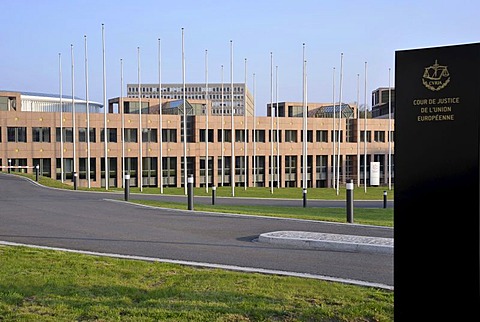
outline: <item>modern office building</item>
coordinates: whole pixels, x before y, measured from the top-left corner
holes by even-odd
[[[160,105],[160,98],[117,97],[109,100],[106,114],[101,104],[89,102],[89,113],[79,107],[84,101],[64,97],[61,103],[59,97],[49,96],[46,109],[30,108],[26,95],[16,92],[0,92],[0,165],[5,172],[10,165],[12,170],[32,172],[34,166],[39,166],[40,174],[72,184],[73,177],[79,187],[122,187],[126,173],[130,176],[130,185],[140,187],[182,187],[185,183],[185,163],[187,175],[193,175],[195,187],[205,186],[290,187],[303,187],[303,171],[306,167],[308,187],[332,187],[337,181],[341,186],[350,178],[356,183],[370,185],[371,162],[379,162],[380,186],[393,180],[393,168],[394,142],[388,142],[388,138],[394,138],[394,125],[392,120],[377,118],[357,118],[357,106],[349,104],[309,103],[306,121],[306,145],[303,144],[304,132],[303,104],[298,102],[279,102],[274,116],[230,115],[214,115],[212,100],[163,98]],[[304,147],[306,146],[306,166],[304,167]]]
[[[372,92],[372,117],[377,118],[389,118],[389,114],[392,119],[395,114],[395,89],[387,87],[380,87]]]
[[[214,83],[208,84],[208,98],[205,97],[207,87],[205,83],[190,83],[185,84],[186,100],[208,100],[211,104],[211,116],[224,114],[230,115],[232,106],[232,92],[230,83]],[[253,99],[252,95],[244,83],[233,83],[233,103],[234,115],[245,115],[245,110],[247,116],[253,116]],[[142,98],[159,98],[160,89],[159,84],[140,84],[127,84],[127,96],[130,98],[138,98],[140,89]],[[162,100],[179,100],[183,99],[183,84],[161,84],[162,92]]]

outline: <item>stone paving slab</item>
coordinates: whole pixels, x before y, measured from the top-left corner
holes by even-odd
[[[288,245],[296,247],[314,249],[336,251],[363,252],[372,253],[393,254],[393,250],[394,242],[393,238],[387,238],[349,235],[311,232],[297,231],[275,231],[261,234],[258,239],[259,242]]]

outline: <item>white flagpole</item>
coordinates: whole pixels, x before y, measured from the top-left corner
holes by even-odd
[[[163,124],[162,97],[162,93],[161,70],[161,40],[160,38],[158,39],[159,45],[158,53],[159,59],[158,57],[159,73],[159,144],[160,150],[159,163],[159,167],[160,175],[159,173],[160,183],[160,192],[162,195],[164,191],[163,184]]]
[[[391,125],[391,112],[392,114],[391,107],[391,68],[389,68],[389,119],[388,140],[388,182],[389,190],[391,190],[391,178],[392,171],[391,169],[392,165],[391,158],[392,160],[391,136],[391,130],[392,132]]]
[[[337,138],[336,131],[336,117],[335,90],[335,67],[333,67],[333,82],[332,80],[333,86],[333,97],[332,95],[333,103],[333,143],[332,147],[333,165],[333,188],[336,189],[336,136]]]
[[[236,172],[235,165],[236,164],[235,159],[235,138],[234,115],[234,99],[233,76],[233,40],[230,41],[231,55],[230,69],[231,71],[230,75],[231,81],[230,91],[231,103],[231,178],[232,196],[235,196],[235,176]]]
[[[365,62],[365,76],[364,97],[364,191],[366,194],[367,188],[367,110],[368,112],[367,105],[367,62]]]
[[[280,137],[279,136],[279,130],[278,99],[278,66],[276,66],[275,79],[275,97],[276,107],[275,111],[276,131],[277,150],[276,157],[277,161],[276,165],[277,179],[277,188],[281,188],[280,177],[280,165],[279,146],[280,148],[279,141]]]
[[[256,118],[255,113],[256,105],[255,107],[256,102],[255,89],[256,84],[255,83],[255,73],[253,73],[253,187],[257,186],[256,185],[257,172],[256,161],[256,139],[257,141],[256,134]]]
[[[339,189],[340,169],[340,156],[341,158],[340,152],[342,136],[341,134],[342,132],[341,126],[342,124],[341,119],[342,121],[342,99],[343,67],[343,53],[341,53],[340,74],[339,95],[339,112],[338,123],[339,121],[338,129],[339,133],[338,138],[338,149],[337,170],[337,179],[336,190],[337,196],[339,193]]]
[[[272,195],[274,190],[273,186],[274,178],[274,158],[273,147],[274,145],[273,120],[274,115],[273,108],[274,105],[273,100],[273,54],[271,51],[270,56],[271,65],[270,72],[271,79],[270,84],[270,90],[271,94],[270,105],[270,115],[271,125],[270,134],[271,132],[270,139],[271,150],[270,157],[270,182],[271,180],[270,188]]]
[[[104,143],[105,165],[105,187],[107,191],[109,187],[109,174],[108,153],[108,144],[107,113],[108,105],[106,93],[106,75],[105,52],[105,42],[104,29],[104,25],[102,22],[102,31],[103,65],[103,89],[104,111]]]
[[[139,160],[138,164],[139,168],[139,175],[138,173],[140,190],[142,193],[143,189],[143,159],[142,148],[143,144],[142,139],[142,103],[141,99],[142,93],[141,88],[140,67],[140,47],[137,47],[138,59],[138,90],[139,94],[138,98],[139,106],[139,131],[138,129],[139,135]]]
[[[86,92],[86,104],[87,126],[87,131],[86,135],[87,145],[87,166],[86,164],[87,172],[87,178],[88,188],[92,187],[91,186],[90,173],[90,126],[89,103],[88,82],[88,67],[87,46],[87,39],[86,35],[84,36],[85,40],[85,70]]]
[[[303,45],[303,181],[303,194],[305,195],[307,188],[307,134],[307,114],[308,110],[307,105],[307,84],[306,67],[305,46],[305,42]]]
[[[187,139],[186,134],[186,124],[187,126],[186,117],[186,95],[185,72],[185,65],[184,42],[184,28],[182,28],[182,67],[183,89],[183,158],[184,188],[184,194],[187,195],[187,170],[186,143]]]
[[[225,66],[221,65],[221,134],[221,184],[222,188],[224,185],[224,169],[225,165],[224,158],[224,138],[225,134],[224,127],[224,80],[223,76],[224,74],[224,67]]]
[[[209,114],[208,97],[209,93],[208,82],[208,52],[209,51],[205,50],[205,82],[206,80],[205,89],[205,100],[206,104],[205,108],[206,118],[206,150],[205,171],[205,183],[206,193],[208,193],[209,179],[209,149],[208,151],[209,145]]]
[[[102,31],[103,65],[103,109],[104,115],[103,120],[104,126],[104,130],[105,164],[105,190],[108,190],[109,180],[110,182],[110,176],[108,162],[108,150],[107,115],[108,104],[107,99],[107,88],[106,81],[107,73],[105,63],[105,26],[102,22]]]
[[[119,108],[121,115],[121,123],[122,131],[121,135],[122,143],[122,173],[121,177],[122,181],[122,187],[125,188],[125,136],[125,122],[123,100],[123,61],[124,60],[120,59],[120,79],[121,77],[120,86],[120,95]]]
[[[72,83],[72,124],[73,130],[72,128],[73,136],[73,175],[74,175],[73,179],[76,180],[75,175],[77,171],[76,156],[76,118],[74,88],[74,60],[73,43],[71,46],[71,65],[72,73],[71,71]]]
[[[63,154],[64,150],[63,143],[64,139],[63,138],[63,99],[62,94],[63,96],[62,89],[62,78],[61,57],[61,53],[59,53],[59,83],[60,105],[60,153],[61,151],[60,155],[61,181],[63,184],[64,180],[64,158]]]
[[[247,126],[247,60],[245,57],[245,72],[244,93],[244,188],[246,191],[248,182],[247,181],[248,171],[247,162],[248,164],[247,151],[247,141],[248,137]]]
[[[360,118],[359,109],[359,74],[357,74],[357,122],[357,187],[361,186],[360,185],[360,137],[359,118]]]

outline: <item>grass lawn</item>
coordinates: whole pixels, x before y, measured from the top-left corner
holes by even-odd
[[[393,291],[303,278],[235,272],[216,269],[196,268],[174,264],[108,258],[57,251],[35,249],[18,246],[0,246],[1,271],[0,276],[0,321],[202,321],[393,321],[394,296]]]

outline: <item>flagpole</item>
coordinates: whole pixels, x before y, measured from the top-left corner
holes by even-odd
[[[72,112],[73,142],[73,180],[76,180],[75,175],[77,171],[76,156],[76,118],[74,88],[74,60],[73,43],[71,46],[71,66],[72,70],[71,74],[72,80]],[[76,186],[77,182],[74,181]]]
[[[270,103],[270,115],[271,125],[270,134],[271,132],[270,139],[271,150],[270,157],[270,186],[271,194],[273,194],[274,170],[274,156],[273,149],[274,143],[273,145],[274,140],[273,125],[273,115],[274,117],[273,108],[273,58],[273,54],[271,51],[270,56],[270,60],[271,64],[270,69],[270,92],[271,96]]]
[[[365,62],[365,75],[364,96],[364,191],[366,194],[367,188],[367,109],[367,62]]]
[[[391,98],[391,68],[389,68],[389,121],[388,140],[388,182],[389,190],[391,190],[391,173],[392,175],[391,166],[392,166],[391,161],[391,154],[392,156],[391,147]]]
[[[279,130],[278,99],[278,66],[276,66],[275,73],[275,98],[276,106],[275,111],[276,131],[277,151],[276,155],[277,163],[276,161],[277,179],[277,188],[280,188],[281,183],[280,182],[280,169],[279,142]]]
[[[336,136],[337,138],[336,129],[336,113],[335,92],[335,67],[333,67],[333,82],[332,80],[333,86],[333,97],[332,95],[333,101],[333,143],[332,147],[333,165],[333,188],[336,189]]]
[[[224,67],[225,66],[221,65],[221,134],[221,185],[223,188],[224,184],[224,169],[225,165],[224,158],[224,138],[225,134],[224,127],[224,77],[223,79],[224,71]]]
[[[139,106],[139,157],[139,164],[138,162],[139,170],[139,184],[140,190],[142,193],[143,189],[143,159],[142,148],[143,144],[142,139],[142,103],[141,99],[142,93],[141,88],[140,67],[140,47],[137,47],[138,69],[138,90],[139,94],[138,98]]]
[[[247,186],[248,182],[247,181],[248,171],[247,162],[248,164],[247,153],[248,134],[247,129],[247,58],[245,58],[245,73],[244,94],[244,189],[247,190]]]
[[[103,89],[104,111],[104,138],[105,170],[105,189],[108,190],[109,186],[109,175],[108,152],[108,135],[107,130],[108,132],[107,125],[107,110],[108,106],[106,92],[106,75],[105,52],[105,42],[104,29],[104,25],[102,22],[102,31],[103,65]]]
[[[159,145],[160,149],[159,164],[160,176],[159,174],[160,180],[160,192],[162,195],[164,191],[163,184],[163,122],[162,99],[162,93],[161,70],[161,40],[159,37],[158,41],[159,45],[158,56],[159,74]]]
[[[187,140],[186,135],[186,95],[185,72],[185,65],[184,42],[184,28],[182,28],[182,68],[183,90],[183,159],[184,187],[184,194],[187,195],[187,172],[186,141]]]
[[[206,106],[205,104],[206,122],[206,150],[205,171],[205,185],[206,193],[208,193],[209,179],[209,152],[208,148],[209,142],[209,116],[208,97],[209,93],[208,86],[208,52],[209,51],[205,50],[205,82],[206,80],[205,89],[205,98]]]
[[[360,135],[359,120],[360,116],[359,111],[359,74],[357,74],[357,187],[361,186],[360,185],[360,143],[359,145],[360,139]]]
[[[339,194],[339,190],[340,170],[340,156],[341,158],[340,152],[342,137],[341,132],[342,134],[341,124],[342,126],[342,99],[343,67],[343,53],[341,53],[340,73],[339,94],[339,112],[338,123],[339,121],[338,128],[339,133],[338,138],[338,149],[337,170],[337,178],[336,191],[337,195]]]
[[[60,157],[61,179],[62,184],[64,181],[64,157],[63,152],[64,154],[63,140],[64,142],[63,135],[63,101],[62,94],[63,96],[62,89],[62,78],[61,57],[61,53],[59,53],[59,83],[60,105],[60,146],[61,154],[60,152],[61,159]]]
[[[307,118],[307,85],[306,66],[305,47],[305,43],[303,43],[303,174],[303,197],[305,201],[307,189],[307,146]]]
[[[236,164],[235,159],[235,138],[234,115],[234,100],[233,77],[233,42],[234,41],[230,40],[231,56],[230,67],[231,73],[230,71],[231,88],[230,86],[231,108],[231,178],[232,196],[235,196],[235,176],[236,172],[235,165]]]
[[[256,102],[255,89],[256,84],[255,83],[255,73],[253,73],[253,187],[257,186],[256,185],[257,174],[256,159],[256,139],[257,141],[256,134],[256,118],[255,114],[256,105],[255,107]]]
[[[121,77],[120,86],[120,95],[119,108],[121,115],[121,122],[122,132],[121,136],[122,142],[122,173],[121,177],[122,181],[122,187],[125,188],[125,136],[125,127],[123,99],[123,61],[124,60],[120,59],[120,79]]]
[[[86,164],[87,172],[87,178],[88,188],[92,187],[91,186],[90,177],[90,155],[91,157],[90,150],[90,125],[89,104],[88,82],[88,67],[87,46],[87,39],[86,35],[84,36],[85,42],[85,69],[86,91],[86,104],[87,126],[87,131],[86,135],[87,143],[87,166]]]

